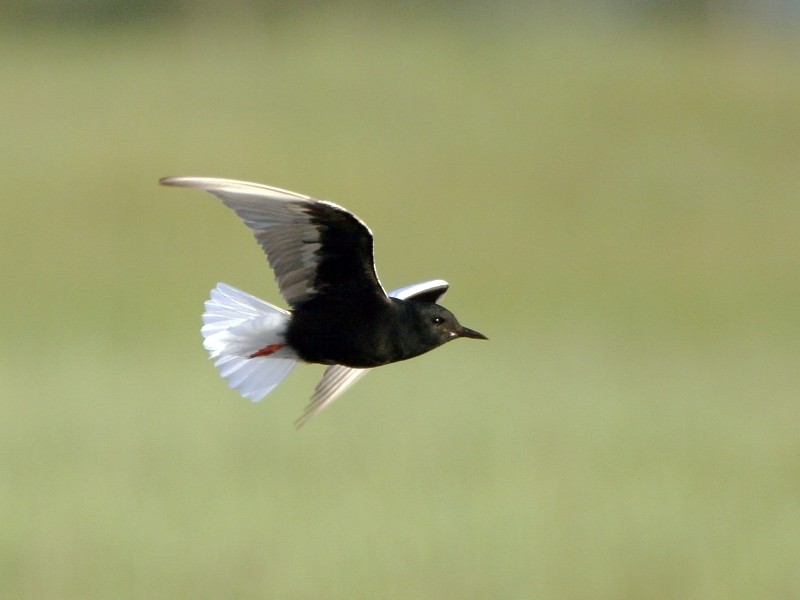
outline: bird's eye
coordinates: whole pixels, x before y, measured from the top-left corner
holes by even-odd
[[[438,316],[432,318],[432,323],[437,325],[443,323],[444,321],[444,319],[442,317]]]

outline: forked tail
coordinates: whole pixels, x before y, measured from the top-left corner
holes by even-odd
[[[223,283],[219,283],[211,292],[210,299],[206,301],[201,332],[204,338],[204,344],[220,373],[229,383],[230,387],[236,390],[244,397],[257,402],[271,392],[291,371],[300,360],[293,350],[286,345],[284,336],[290,317],[288,312]]]

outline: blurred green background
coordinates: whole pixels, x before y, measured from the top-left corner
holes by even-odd
[[[641,11],[632,16],[605,10],[535,10],[516,4],[313,4],[303,12],[289,5],[167,4],[126,13],[124,4],[40,3],[2,6],[7,19],[0,31],[0,261],[3,284],[0,307],[0,594],[5,598],[451,598],[736,599],[800,597],[800,205],[800,35],[791,25]],[[419,359],[378,369],[299,433],[293,427],[323,368],[303,367],[261,404],[250,404],[228,389],[207,359],[199,334],[201,303],[218,280],[281,304],[264,258],[244,227],[210,195],[157,187],[159,176],[190,174],[255,180],[333,200],[358,213],[376,233],[378,271],[388,289],[441,276],[452,284],[444,304],[491,342],[457,342]]]

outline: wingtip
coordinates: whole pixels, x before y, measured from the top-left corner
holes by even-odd
[[[294,425],[295,429],[299,431],[307,422],[311,419],[312,415],[305,415],[304,413],[304,415],[297,419],[294,423]]]
[[[158,182],[160,185],[177,187],[199,187],[200,181],[201,178],[190,176],[167,176],[159,179]]]
[[[299,430],[316,416],[326,407],[328,403],[317,404],[311,403],[306,408],[302,415],[293,423],[296,430]]]
[[[300,430],[303,426],[311,420],[325,408],[329,402],[321,402],[313,400],[308,404],[300,417],[293,423],[296,430]]]
[[[193,188],[211,191],[219,189],[230,188],[240,186],[256,186],[260,184],[251,184],[234,180],[213,177],[193,176],[168,176],[159,179],[159,184],[166,186]]]
[[[370,370],[346,367],[342,365],[332,365],[327,368],[322,379],[316,387],[312,396],[302,415],[295,422],[295,427],[299,429],[318,414],[341,395]]]
[[[240,180],[213,177],[191,176],[170,176],[159,179],[159,185],[201,189],[221,197],[227,193],[233,194],[262,195],[271,196],[283,200],[313,200],[308,196],[277,187]]]
[[[295,429],[299,430],[317,415],[322,409],[322,407],[317,406],[311,405],[307,406],[305,410],[301,416],[295,420],[294,425]]]

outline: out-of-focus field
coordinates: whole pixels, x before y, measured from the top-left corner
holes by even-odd
[[[276,23],[180,23],[136,30],[7,32],[0,37],[0,274],[0,594],[5,598],[454,598],[733,599],[800,598],[800,41],[657,27],[613,27],[512,18],[483,21],[334,12]],[[263,403],[254,406],[227,389],[206,358],[198,333],[202,301],[219,279],[280,304],[265,261],[244,227],[210,195],[157,187],[160,175],[220,175],[263,182],[334,200],[357,212],[376,232],[378,271],[388,288],[442,276],[452,284],[444,304],[491,342],[456,342],[419,359],[377,370],[299,433],[292,427],[323,369],[305,366]]]

